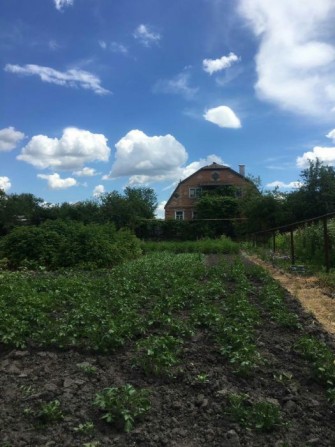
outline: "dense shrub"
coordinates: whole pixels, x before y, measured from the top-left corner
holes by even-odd
[[[116,231],[113,225],[107,224],[103,225],[93,224],[85,225],[79,222],[58,220],[47,222],[38,227],[33,226],[16,228],[2,239],[0,243],[0,258],[7,258],[9,268],[16,269],[22,267],[36,268],[42,266],[48,269],[55,269],[65,267],[96,268],[112,267],[127,259],[133,259],[141,254],[140,242],[129,230]]]

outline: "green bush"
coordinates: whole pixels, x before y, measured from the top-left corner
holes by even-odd
[[[16,269],[23,267],[34,269],[42,266],[50,270],[69,267],[77,267],[86,269],[99,268],[110,268],[128,259],[137,258],[141,253],[140,242],[129,230],[122,230],[116,231],[113,225],[107,224],[102,225],[94,224],[85,225],[80,222],[55,220],[46,222],[40,226],[18,227],[0,241],[0,258],[7,258],[9,268]]]

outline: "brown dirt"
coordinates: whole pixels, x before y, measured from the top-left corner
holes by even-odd
[[[329,295],[329,290],[320,287],[318,278],[311,276],[306,277],[288,273],[254,256],[243,254],[246,258],[266,269],[271,275],[275,279],[296,298],[297,298],[304,308],[315,316],[325,329],[332,334],[335,334],[335,299]]]
[[[0,447],[75,447],[79,446],[146,447],[238,447],[243,446],[266,447],[278,447],[335,446],[335,409],[327,401],[324,388],[313,380],[309,364],[294,351],[294,344],[302,332],[298,329],[283,329],[273,322],[259,304],[256,293],[251,293],[249,299],[258,307],[262,317],[262,324],[256,330],[257,347],[266,362],[249,377],[245,378],[235,375],[233,366],[219,353],[216,345],[205,330],[200,330],[191,338],[186,340],[182,359],[183,371],[174,379],[162,379],[146,377],[139,369],[132,367],[133,341],[117,352],[106,355],[94,355],[76,351],[24,350],[1,348],[0,353]],[[106,387],[118,386],[127,383],[150,390],[152,408],[132,432],[126,434],[118,431],[100,419],[101,415],[92,404],[96,392]],[[268,433],[242,428],[226,413],[228,402],[227,393],[247,393],[251,402],[267,399],[280,406],[285,424]],[[287,292],[286,301],[288,307],[298,314],[305,333],[312,334],[325,341],[334,348],[333,339],[318,323],[310,313],[306,313],[297,301]],[[63,420],[44,425],[38,424],[34,415],[41,404],[56,399],[60,401],[64,416]],[[79,433],[75,428],[88,421],[95,423],[93,433]],[[201,384],[196,379],[197,375],[206,373],[209,382]],[[84,371],[84,365],[94,366],[95,370],[91,375]],[[275,378],[284,373],[292,379],[283,382]],[[255,281],[254,290],[260,285]]]

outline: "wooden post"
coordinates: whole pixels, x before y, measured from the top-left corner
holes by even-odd
[[[273,253],[277,252],[276,251],[276,233],[274,230],[273,235]]]
[[[290,230],[291,252],[291,264],[294,265],[295,265],[295,256],[294,245],[294,241],[293,228],[290,229]]]
[[[327,225],[327,217],[323,218],[323,224],[324,240],[324,244],[325,262],[326,272],[329,273],[330,267],[330,258],[329,249],[330,251],[329,237]]]

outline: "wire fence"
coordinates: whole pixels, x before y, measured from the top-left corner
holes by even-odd
[[[290,258],[292,266],[294,266],[296,262],[296,247],[294,235],[296,230],[306,228],[306,226],[315,225],[322,223],[323,235],[322,234],[323,243],[324,265],[326,272],[328,273],[331,267],[331,253],[332,248],[331,239],[329,233],[329,221],[335,218],[335,212],[304,220],[295,222],[291,224],[277,227],[262,231],[253,233],[248,235],[256,246],[260,243],[268,242],[271,237],[272,239],[272,250],[275,254],[277,250],[276,243],[276,236],[278,233],[285,234],[289,234],[289,238]]]

